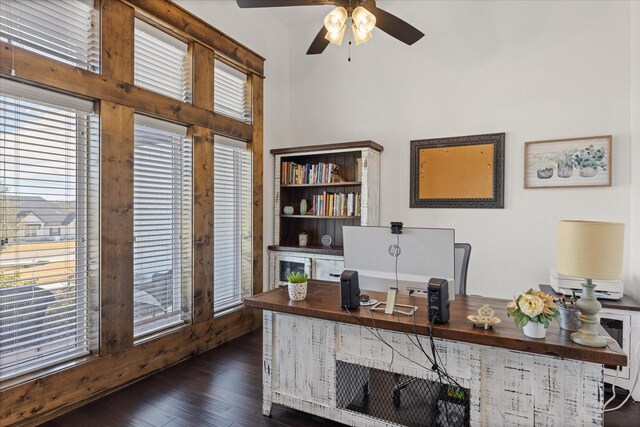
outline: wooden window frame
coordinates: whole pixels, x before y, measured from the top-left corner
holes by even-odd
[[[213,319],[213,143],[215,134],[246,141],[252,151],[253,171],[253,293],[260,293],[263,287],[263,102],[264,58],[219,31],[168,0],[99,0],[101,33],[100,74],[85,70],[0,42],[0,76],[95,101],[100,115],[101,179],[100,187],[101,239],[100,305],[91,309],[100,316],[99,353],[69,366],[49,370],[0,384],[0,398],[4,409],[0,414],[0,424],[36,425],[131,382],[260,327],[262,314],[255,309],[244,308]],[[188,126],[193,145],[193,276],[192,323],[160,336],[136,344],[133,338],[133,113],[140,113]],[[133,85],[134,17],[139,17],[187,41],[192,62],[193,98],[190,104]],[[248,124],[213,112],[214,60],[218,56],[249,75],[253,120]]]

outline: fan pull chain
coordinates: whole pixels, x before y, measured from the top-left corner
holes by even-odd
[[[349,53],[348,56],[348,62],[351,62],[351,47],[352,43],[350,39],[348,45],[348,49]]]

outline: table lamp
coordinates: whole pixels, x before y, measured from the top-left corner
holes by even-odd
[[[620,223],[585,221],[563,220],[559,222],[557,236],[557,271],[562,274],[577,277],[584,278],[582,295],[576,304],[580,314],[581,326],[578,332],[572,333],[571,340],[579,344],[592,347],[606,347],[606,340],[598,335],[597,330],[601,305],[595,296],[595,285],[591,280],[615,280],[620,279],[622,274],[624,231],[624,224]]]

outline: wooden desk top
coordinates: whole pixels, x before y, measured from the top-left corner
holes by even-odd
[[[627,356],[614,341],[609,348],[600,349],[582,346],[574,343],[570,340],[570,332],[560,329],[557,321],[551,323],[545,339],[535,339],[524,336],[523,331],[515,327],[513,319],[507,317],[506,310],[507,300],[470,296],[456,295],[456,300],[450,305],[450,322],[443,325],[433,325],[433,335],[440,338],[503,348],[609,365],[627,366]],[[361,307],[350,314],[345,310],[339,308],[340,289],[338,283],[315,281],[309,281],[307,297],[304,301],[296,302],[290,301],[286,287],[279,288],[245,299],[245,305],[255,308],[351,324],[360,324],[365,326],[410,333],[414,332],[413,317],[401,315],[388,315],[378,312],[371,312],[368,307]],[[492,330],[472,327],[466,316],[475,314],[482,304],[488,304],[495,310],[496,316],[503,321]],[[420,307],[416,314],[416,332],[421,335],[428,335],[428,324],[426,300],[420,297],[412,297],[413,303]],[[386,301],[386,293],[362,290],[379,301]],[[411,304],[408,296],[398,296],[398,304]],[[599,333],[604,336],[609,336],[601,327]]]

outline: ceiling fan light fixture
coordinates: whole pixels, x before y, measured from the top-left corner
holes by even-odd
[[[357,27],[355,23],[353,23],[352,26],[352,31],[355,43],[357,45],[364,43],[372,38],[372,33],[370,32],[366,32],[364,33],[360,31]]]
[[[372,31],[376,24],[376,17],[370,12],[362,6],[358,6],[353,10],[352,15],[352,20],[356,27],[359,32],[364,34],[369,33]]]
[[[337,35],[340,33],[344,33],[344,29],[346,21],[348,17],[348,13],[346,9],[340,6],[341,7],[337,7],[326,16],[324,20],[324,25],[327,30],[329,34]]]
[[[339,47],[342,43],[344,36],[346,28],[346,25],[343,25],[341,30],[337,33],[333,33],[328,31],[326,35],[325,34],[325,39],[332,43],[338,45]]]

